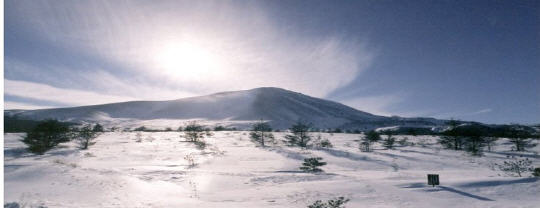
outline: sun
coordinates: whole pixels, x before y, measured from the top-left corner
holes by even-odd
[[[203,78],[204,76],[208,76],[216,72],[218,65],[218,58],[208,50],[196,44],[188,42],[171,42],[163,45],[156,53],[155,60],[157,64],[166,74],[179,77],[197,79]]]

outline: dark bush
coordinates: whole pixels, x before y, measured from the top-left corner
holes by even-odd
[[[302,167],[298,168],[306,172],[322,172],[323,170],[318,167],[320,167],[326,165],[326,162],[321,162],[322,158],[320,157],[315,157],[311,158],[308,158],[304,159],[304,163],[303,161]]]
[[[367,132],[365,136],[360,140],[360,147],[361,151],[367,152],[371,151],[371,147],[372,143],[379,141],[381,139],[380,134],[375,131],[372,130],[372,131]]]
[[[184,129],[185,135],[186,140],[190,142],[197,142],[203,138],[206,133],[204,128],[203,126],[198,124],[197,122],[193,121],[194,122],[190,122]]]
[[[33,153],[39,154],[43,154],[47,151],[53,148],[62,142],[66,142],[70,141],[72,135],[70,134],[68,126],[56,120],[45,120],[36,125],[32,130],[27,132],[27,134],[22,141],[24,143],[28,146],[28,150]]]
[[[142,127],[135,128],[134,131],[145,131],[148,129],[144,126],[140,126]]]
[[[103,126],[98,123],[93,127],[92,131],[93,130],[95,132],[104,132],[104,130]]]
[[[337,198],[326,201],[328,202],[323,202],[320,200],[315,201],[314,203],[308,206],[308,208],[345,208],[344,204],[348,202],[350,200],[343,197],[337,197]]]
[[[533,171],[532,175],[536,177],[540,177],[540,167],[536,167],[538,168],[534,168]]]

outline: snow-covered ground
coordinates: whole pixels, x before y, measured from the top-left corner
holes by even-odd
[[[211,144],[204,150],[198,150],[192,143],[184,142],[179,132],[142,132],[142,142],[138,142],[134,132],[103,133],[96,139],[97,143],[88,150],[78,150],[75,145],[68,143],[41,156],[27,153],[20,141],[22,134],[4,134],[5,202],[17,202],[32,206],[43,205],[50,207],[269,207],[304,207],[319,199],[324,200],[343,195],[351,200],[347,207],[501,207],[540,207],[540,181],[530,177],[509,177],[493,166],[507,159],[507,154],[517,154],[510,151],[511,145],[505,140],[500,140],[494,151],[482,157],[472,157],[463,152],[442,149],[431,136],[407,137],[417,145],[385,150],[377,145],[374,152],[359,152],[357,140],[360,135],[350,134],[321,134],[334,144],[334,148],[325,150],[304,150],[279,144],[273,147],[262,148],[249,141],[248,132],[217,132],[206,140]],[[320,156],[329,164],[321,168],[326,172],[318,174],[304,173],[298,171],[304,157]],[[426,176],[429,172],[440,174],[441,185],[434,188],[426,185]],[[533,152],[519,153],[532,160],[535,167],[540,166],[540,156]],[[190,168],[185,155],[192,155],[197,165]],[[275,133],[276,139],[282,139],[284,133]],[[535,147],[534,151],[539,153],[540,147]]]

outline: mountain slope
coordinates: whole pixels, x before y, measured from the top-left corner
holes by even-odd
[[[277,88],[257,88],[249,90],[225,92],[204,96],[194,97],[168,101],[137,101],[78,107],[21,111],[6,111],[6,114],[26,118],[40,120],[50,118],[73,121],[96,120],[103,118],[124,118],[144,120],[161,119],[195,119],[218,120],[240,120],[245,121],[265,119],[270,121],[273,127],[282,129],[287,128],[296,121],[301,120],[311,123],[317,128],[371,129],[379,127],[396,125],[429,126],[436,126],[442,124],[442,121],[430,118],[407,118],[379,116],[357,110],[348,106],[335,102],[312,97],[299,93]]]

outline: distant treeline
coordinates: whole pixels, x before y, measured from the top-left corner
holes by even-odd
[[[477,123],[468,123],[464,125],[459,125],[454,127],[450,129],[441,129],[435,130],[431,128],[419,127],[400,127],[393,129],[378,131],[383,134],[387,133],[391,133],[395,135],[414,135],[412,136],[421,135],[443,135],[452,134],[458,136],[463,136],[476,135],[486,137],[510,137],[518,135],[519,136],[533,138],[539,138],[539,132],[535,128],[528,126],[515,124],[509,125],[488,125]]]
[[[443,132],[444,134],[452,133],[458,135],[478,135],[486,137],[519,137],[538,138],[539,136],[538,131],[532,127],[528,126],[520,125],[516,124],[512,125],[485,125],[476,123],[472,123],[474,124],[459,126],[455,128],[455,129]]]
[[[529,126],[515,124],[507,125],[487,125],[479,123],[468,123],[457,121],[456,126],[451,130],[445,130],[440,127],[436,129],[428,127],[398,127],[386,130],[378,131],[382,134],[405,135],[410,135],[414,136],[421,135],[445,135],[449,133],[456,135],[478,135],[486,137],[504,137],[515,136],[515,134],[520,134],[522,136],[532,138],[540,138],[540,135],[538,131],[538,126],[533,127]],[[4,133],[11,133],[28,132],[38,125],[41,121],[26,119],[15,116],[4,115]],[[363,131],[357,130],[334,128],[336,129],[326,129],[310,128],[310,132],[341,133],[348,133],[355,134],[366,133]],[[121,130],[128,131],[163,132],[164,131],[183,131],[183,127],[181,126],[175,129],[170,128],[160,129],[153,129],[143,126],[132,129],[127,128]],[[205,131],[235,131],[239,129],[233,127],[226,127],[219,125],[217,126],[204,128]],[[67,122],[59,122],[67,126],[79,125],[77,123]],[[112,128],[103,130],[106,131],[113,131],[120,130],[117,126]],[[283,130],[275,129],[274,131],[278,132]]]

